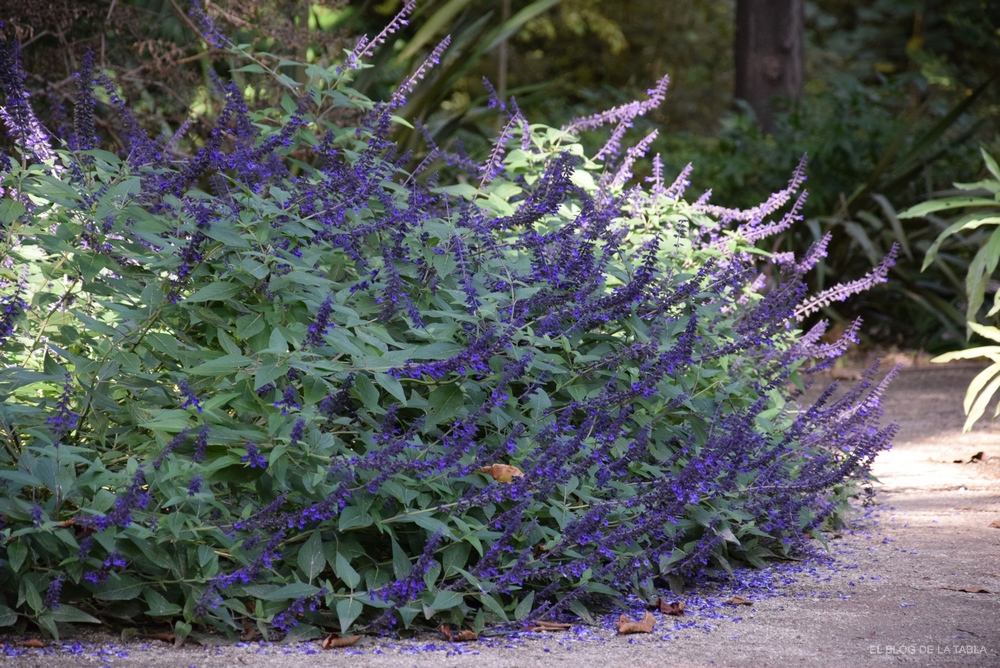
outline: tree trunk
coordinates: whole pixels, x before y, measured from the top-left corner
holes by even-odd
[[[762,128],[768,131],[774,130],[774,115],[778,107],[775,99],[782,98],[794,100],[800,96],[803,78],[804,45],[803,0],[737,0],[735,58],[735,98],[745,100],[754,111]]]

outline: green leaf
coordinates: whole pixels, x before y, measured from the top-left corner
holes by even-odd
[[[276,590],[261,594],[257,594],[257,597],[269,601],[284,601],[307,597],[315,595],[320,589],[312,584],[297,582],[280,587]]]
[[[86,623],[101,624],[100,620],[72,606],[65,604],[61,604],[58,609],[51,611],[51,616],[54,621],[70,623]]]
[[[216,282],[205,286],[183,300],[186,303],[193,303],[211,301],[222,301],[231,298],[241,291],[245,287],[239,283]]]
[[[0,604],[0,627],[15,625],[19,615],[14,611],[4,605]]]
[[[514,619],[518,621],[525,619],[532,609],[535,592],[531,591],[519,602],[514,611]]]
[[[386,374],[377,373],[374,374],[376,382],[384,389],[400,402],[404,407],[406,404],[406,394],[399,380]]]
[[[18,201],[5,197],[0,202],[0,222],[9,225],[23,215],[26,211],[26,207]]]
[[[36,619],[37,624],[50,636],[56,641],[59,642],[59,632],[52,612],[46,611],[39,615]]]
[[[241,340],[247,340],[265,329],[265,323],[264,315],[260,313],[241,316],[236,320],[236,335]]]
[[[498,601],[492,596],[485,593],[480,593],[479,599],[485,608],[498,617],[501,622],[505,623],[509,621],[509,619],[505,611]]]
[[[971,349],[950,352],[935,357],[930,360],[931,363],[945,363],[962,359],[974,359],[984,357],[1000,356],[1000,346],[984,346]]]
[[[9,564],[14,573],[18,573],[28,554],[28,548],[21,542],[9,542],[7,546],[7,555]]]
[[[349,589],[355,589],[361,581],[361,577],[358,573],[352,566],[347,558],[342,554],[338,552],[336,556],[336,560],[334,566],[334,570],[336,574],[344,583]]]
[[[400,546],[394,537],[391,539],[392,551],[392,559],[394,575],[398,579],[402,579],[409,575],[413,567],[409,557],[405,551]]]
[[[373,411],[378,410],[379,406],[379,393],[367,376],[363,375],[356,376],[352,391],[357,393],[363,404],[368,410]]]
[[[254,389],[255,391],[266,385],[272,383],[276,380],[286,375],[289,369],[288,364],[265,364],[260,367],[254,377]]]
[[[373,522],[373,517],[366,512],[355,506],[348,506],[341,514],[338,523],[338,527],[340,531],[344,531],[354,528],[360,528],[370,526]]]
[[[307,541],[301,547],[297,557],[298,565],[310,583],[323,571],[326,561],[323,551],[321,535],[319,531],[314,531]]]
[[[156,617],[156,616],[171,617],[181,614],[182,608],[178,605],[171,603],[163,596],[154,590],[147,588],[143,595],[149,607],[145,614]]]
[[[911,207],[898,214],[900,219],[922,217],[934,212],[970,207],[993,206],[997,206],[998,202],[994,199],[975,197],[955,197],[951,198],[944,198],[931,200]]]
[[[241,355],[224,355],[224,356],[205,362],[189,370],[188,373],[194,375],[217,376],[227,375],[241,369],[252,365],[253,361],[251,359]]]
[[[427,424],[432,425],[438,425],[447,422],[453,418],[465,404],[465,398],[460,386],[452,383],[433,389],[428,397]]]
[[[963,406],[963,411],[967,416],[971,411],[975,397],[979,394],[989,381],[995,377],[1000,371],[1000,364],[993,364],[982,371],[972,380],[968,386]]]
[[[279,329],[275,328],[270,334],[269,343],[267,349],[261,352],[282,355],[288,353],[288,343],[286,339]]]
[[[1000,387],[1000,375],[991,381],[985,388],[972,405],[967,415],[967,419],[963,427],[963,432],[970,431],[975,422],[981,418],[985,412],[987,406],[997,392]],[[972,392],[971,386],[966,396],[966,403],[968,403]]]
[[[363,604],[358,600],[354,598],[346,598],[341,600],[337,604],[336,609],[342,633],[346,634],[351,625],[361,614],[363,610]]]
[[[458,607],[463,604],[463,597],[460,593],[453,591],[441,590],[436,593],[435,597],[428,607],[432,610],[437,611],[447,610]]]
[[[989,326],[984,326],[972,321],[967,323],[969,328],[974,332],[984,337],[1000,343],[1000,328]]]
[[[981,154],[988,170],[994,178],[1000,181],[1000,167],[997,162],[985,149],[981,148]]]
[[[142,591],[144,585],[141,581],[126,575],[122,575],[115,573],[111,573],[106,581],[95,589],[94,594],[96,599],[117,601],[124,600],[131,600],[137,598]]]

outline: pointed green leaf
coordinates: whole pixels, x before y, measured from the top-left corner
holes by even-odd
[[[195,375],[216,376],[227,375],[236,371],[239,369],[247,367],[254,363],[251,359],[241,355],[224,355],[224,356],[205,362],[189,370],[189,374]]]
[[[15,574],[19,571],[27,556],[28,552],[28,548],[21,542],[12,542],[7,545],[7,556],[9,564]]]
[[[972,380],[968,386],[963,406],[963,412],[968,415],[971,411],[974,398],[979,394],[989,381],[995,377],[1000,371],[1000,364],[993,364],[982,371]]]
[[[336,608],[342,633],[346,634],[352,623],[360,616],[363,611],[363,604],[358,600],[354,598],[346,598],[338,602]]]
[[[405,578],[412,570],[412,564],[408,556],[398,543],[395,538],[392,538],[392,552],[393,570],[396,578],[399,579]]]
[[[990,382],[986,387],[972,405],[972,408],[967,415],[967,419],[963,427],[963,432],[970,431],[975,422],[983,415],[988,404],[1000,388],[1000,375]],[[968,401],[968,393],[966,398]]]
[[[338,527],[341,532],[352,528],[361,528],[369,526],[373,523],[373,517],[366,512],[355,506],[348,506],[341,514],[338,523]]]
[[[994,178],[1000,181],[1000,167],[997,162],[985,149],[981,147],[981,153],[987,168]]]
[[[460,593],[453,591],[446,591],[442,590],[437,592],[434,599],[428,607],[434,611],[439,611],[448,610],[460,606],[463,602],[463,597]]]
[[[76,623],[86,623],[101,624],[100,620],[72,606],[65,604],[61,604],[58,609],[51,611],[51,615],[52,619],[59,622]]]
[[[323,571],[326,562],[322,547],[322,540],[319,531],[314,531],[300,549],[297,558],[299,566],[310,583]]]
[[[975,322],[969,322],[968,325],[971,330],[979,335],[997,342],[1000,342],[1000,328],[981,325]]]
[[[345,556],[338,552],[336,556],[336,561],[334,565],[335,572],[348,588],[355,589],[361,580],[361,576],[353,567]]]
[[[988,198],[974,197],[954,197],[952,198],[946,198],[936,199],[913,206],[898,214],[898,218],[911,218],[922,217],[935,212],[970,207],[995,206],[998,204],[996,200]]]
[[[527,617],[527,615],[531,612],[533,604],[535,592],[531,591],[519,602],[514,611],[514,619],[519,621]]]
[[[129,600],[138,598],[144,586],[142,582],[129,576],[115,573],[111,573],[106,581],[97,588],[94,593],[95,598],[114,601]]]
[[[4,605],[0,604],[0,627],[15,625],[18,617],[17,613]]]
[[[188,297],[184,299],[184,303],[194,303],[210,301],[220,301],[228,299],[236,295],[244,287],[240,284],[236,283],[216,282],[201,288]]]

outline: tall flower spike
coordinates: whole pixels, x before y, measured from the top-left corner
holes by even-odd
[[[5,94],[4,106],[0,106],[0,116],[7,128],[9,133],[21,146],[22,150],[31,154],[34,160],[42,162],[56,157],[49,142],[49,135],[37,118],[30,104],[30,96],[24,85],[24,74],[21,68],[20,55],[20,44],[15,39],[9,48],[0,43],[0,82]]]
[[[669,77],[665,76],[658,80],[655,86],[647,91],[649,99],[645,101],[636,101],[593,115],[577,119],[561,129],[568,132],[577,132],[585,130],[592,130],[608,124],[630,121],[636,117],[644,115],[649,111],[658,107],[664,99],[669,82]]]
[[[690,176],[693,171],[693,165],[689,162],[682,170],[671,185],[663,194],[668,198],[675,199],[679,199],[690,185]]]
[[[623,186],[633,175],[631,170],[637,160],[645,155],[653,141],[658,137],[658,130],[654,129],[642,140],[634,146],[629,148],[626,153],[626,157],[611,183],[611,188],[614,189]]]
[[[95,100],[93,94],[93,72],[94,56],[92,51],[88,49],[81,62],[80,70],[74,74],[76,81],[73,133],[70,142],[70,147],[75,150],[86,150],[94,148],[97,142],[97,136],[95,128],[94,117]]]
[[[70,405],[74,388],[71,375],[67,374],[61,394],[54,414],[45,419],[50,429],[53,440],[56,444],[67,434],[75,428],[79,420],[79,415],[71,410]]]
[[[645,178],[646,182],[652,184],[651,191],[654,196],[661,196],[665,194],[666,190],[664,187],[663,172],[663,165],[661,157],[658,152],[653,158],[652,163],[652,175]]]
[[[506,143],[509,138],[513,128],[520,120],[518,116],[514,116],[508,122],[501,131],[495,142],[494,146],[488,159],[481,169],[481,177],[480,188],[484,187],[486,183],[490,182],[500,170],[501,163],[506,150]]]
[[[390,100],[389,108],[397,108],[405,104],[406,98],[412,91],[418,82],[423,79],[428,71],[439,64],[441,58],[451,41],[451,37],[449,34],[439,43],[413,74],[405,79],[399,86],[393,94]]]
[[[347,57],[345,63],[337,68],[337,73],[340,74],[357,68],[364,59],[371,56],[378,47],[385,42],[388,37],[407,25],[409,16],[415,7],[417,0],[409,0],[388,25],[372,40],[363,36],[354,49]]]
[[[304,343],[305,346],[312,347],[318,347],[324,345],[325,341],[325,335],[335,325],[330,320],[332,309],[333,297],[329,294],[319,307],[316,317],[309,327]]]
[[[189,14],[199,26],[201,30],[201,36],[214,48],[221,49],[230,46],[231,42],[216,26],[214,22],[205,12],[202,7],[200,0],[192,0],[190,5]]]
[[[20,278],[13,294],[0,298],[0,347],[4,344],[14,332],[16,321],[27,311],[28,305],[23,296],[27,289],[26,273]]]
[[[632,127],[632,120],[626,119],[618,123],[608,140],[593,158],[594,161],[600,161],[618,155],[621,151],[621,142],[628,129]]]
[[[800,319],[809,315],[832,303],[843,301],[849,297],[869,289],[878,284],[886,282],[889,270],[894,266],[899,249],[898,243],[894,243],[889,252],[878,266],[861,279],[839,284],[823,291],[799,304],[795,310],[795,316]]]

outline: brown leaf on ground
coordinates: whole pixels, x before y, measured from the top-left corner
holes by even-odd
[[[173,644],[176,639],[175,633],[165,632],[160,633],[156,633],[148,634],[141,636],[144,638],[160,641]]]
[[[243,631],[239,639],[244,642],[250,642],[256,639],[258,632],[257,628],[249,619],[245,618],[242,621],[242,627]]]
[[[983,593],[988,594],[993,593],[992,591],[984,588],[978,587],[964,587],[956,586],[947,585],[939,587],[941,589],[970,593]]]
[[[743,605],[748,606],[753,605],[753,601],[737,595],[733,596],[734,597],[725,603],[736,606]]]
[[[478,640],[478,635],[473,631],[468,629],[459,631],[458,633],[452,633],[449,625],[440,625],[439,630],[446,638],[449,642],[466,642]]]
[[[361,639],[360,635],[344,637],[337,633],[331,633],[321,641],[321,648],[324,650],[347,647],[355,644]]]
[[[14,644],[18,647],[33,648],[44,648],[45,646],[44,641],[37,639],[30,639],[18,641]]]
[[[493,465],[476,469],[476,472],[483,473],[491,477],[498,482],[505,483],[512,482],[514,477],[524,477],[523,472],[513,466],[502,464],[493,464]]]
[[[542,621],[536,621],[534,626],[528,627],[524,630],[537,632],[552,631],[563,631],[571,629],[573,624]]]
[[[685,612],[685,602],[677,602],[669,603],[662,598],[659,598],[658,609],[662,614],[670,616],[684,616]]]
[[[622,615],[617,623],[617,630],[618,634],[646,633],[651,633],[655,625],[655,618],[651,612],[646,611],[642,620],[637,622],[628,619],[626,616]]]
[[[988,527],[1000,529],[1000,520],[992,522]]]

